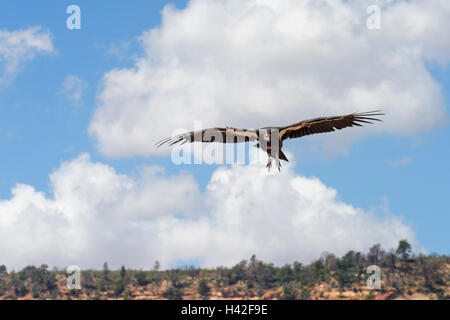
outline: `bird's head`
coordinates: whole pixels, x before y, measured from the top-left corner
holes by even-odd
[[[235,129],[229,126],[227,127],[226,128],[226,132],[229,133],[234,133]]]

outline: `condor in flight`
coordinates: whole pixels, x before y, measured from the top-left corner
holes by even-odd
[[[355,113],[339,116],[323,117],[306,120],[286,126],[280,127],[267,127],[256,129],[238,129],[230,127],[222,128],[212,128],[196,131],[189,132],[161,140],[156,144],[157,148],[167,143],[170,146],[180,142],[183,144],[187,142],[209,142],[232,143],[237,143],[257,140],[258,142],[255,146],[260,148],[267,152],[268,156],[268,162],[266,166],[270,172],[272,163],[272,159],[276,159],[276,164],[279,172],[281,168],[281,164],[280,160],[289,161],[281,149],[284,140],[289,139],[296,138],[317,133],[330,132],[348,127],[357,126],[362,126],[363,123],[373,123],[370,121],[382,121],[375,116],[385,115],[379,110],[362,113]]]

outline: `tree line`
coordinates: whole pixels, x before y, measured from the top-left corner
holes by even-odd
[[[212,269],[201,269],[191,266],[167,270],[160,270],[160,264],[157,260],[152,270],[132,270],[123,266],[118,270],[111,270],[105,261],[102,270],[86,270],[81,273],[81,290],[66,290],[64,280],[68,275],[62,270],[49,270],[47,265],[36,266],[28,266],[17,272],[13,271],[9,272],[4,265],[0,265],[0,298],[9,299],[28,297],[36,299],[85,298],[97,299],[106,298],[118,298],[131,299],[147,287],[158,288],[162,298],[173,299],[182,299],[188,288],[194,286],[199,296],[204,299],[210,298],[212,291],[221,291],[225,299],[230,294],[230,290],[249,293],[262,297],[266,291],[276,288],[283,288],[282,293],[277,297],[284,299],[310,299],[311,288],[320,283],[325,283],[331,288],[358,290],[358,287],[364,286],[368,277],[367,268],[372,265],[378,266],[381,271],[382,286],[381,291],[394,290],[405,292],[419,291],[434,292],[438,298],[449,299],[444,289],[450,285],[449,276],[445,271],[450,263],[450,256],[426,255],[414,255],[411,250],[411,244],[406,240],[400,240],[396,250],[385,251],[380,244],[373,245],[367,253],[350,250],[340,258],[331,253],[323,253],[319,259],[305,265],[296,261],[291,264],[279,266],[259,260],[254,254],[247,260],[243,260],[231,267],[219,267]]]

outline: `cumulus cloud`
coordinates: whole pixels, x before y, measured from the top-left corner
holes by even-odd
[[[80,105],[81,102],[84,89],[87,87],[87,83],[82,79],[73,75],[69,75],[63,80],[62,85],[62,90],[61,92],[65,97],[71,104],[76,106]]]
[[[99,149],[108,156],[122,157],[168,153],[168,149],[154,149],[153,143],[180,128],[191,129],[195,120],[202,120],[204,127],[231,125],[237,127],[256,127],[288,124],[305,118],[381,108],[387,113],[384,123],[361,129],[353,129],[326,136],[329,146],[348,144],[356,138],[369,133],[414,134],[440,125],[446,116],[441,90],[426,68],[426,63],[433,60],[446,64],[450,55],[450,38],[449,33],[450,9],[448,1],[397,1],[384,4],[381,11],[382,25],[381,30],[369,30],[366,26],[368,1],[357,2],[316,0],[280,1],[253,0],[247,1],[215,0],[191,0],[185,9],[180,10],[168,5],[162,12],[162,25],[146,32],[140,37],[143,48],[142,58],[138,60],[134,68],[112,70],[104,75],[103,86],[89,132],[98,142]]]
[[[12,199],[0,202],[0,246],[4,262],[19,266],[31,263],[48,263],[58,265],[76,264],[95,267],[104,259],[116,263],[142,263],[139,254],[149,258],[154,257],[151,239],[159,239],[152,221],[171,214],[185,216],[197,214],[192,209],[196,203],[197,185],[192,177],[184,175],[168,178],[163,172],[162,168],[155,167],[144,169],[136,178],[118,174],[110,167],[100,163],[92,163],[88,154],[82,154],[77,158],[64,164],[49,176],[53,195],[52,199],[30,186],[18,184],[12,191]]]
[[[11,31],[5,30],[0,30],[0,65],[4,68],[0,76],[0,85],[5,85],[13,81],[23,67],[25,62],[33,59],[37,53],[50,53],[54,52],[54,49],[49,32],[44,30],[39,26],[35,26],[27,29]]]
[[[349,250],[365,250],[377,241],[387,248],[395,247],[400,239],[408,239],[418,248],[413,231],[396,216],[388,214],[379,217],[377,213],[356,208],[340,200],[336,190],[326,186],[317,178],[298,175],[288,166],[279,174],[269,174],[260,166],[236,166],[215,170],[204,193],[200,190],[193,177],[187,174],[169,175],[160,167],[147,167],[131,175],[119,174],[110,166],[92,161],[87,153],[64,163],[50,175],[51,197],[27,185],[19,184],[13,188],[11,198],[0,201],[0,247],[2,262],[17,268],[30,264],[46,263],[62,267],[73,263],[84,268],[99,268],[105,260],[112,266],[151,267],[158,258],[164,267],[173,266],[181,261],[196,261],[203,266],[231,265],[255,253],[259,258],[279,264],[290,263],[294,260],[309,262],[325,251],[340,255]]]
[[[416,0],[412,1],[404,1],[396,2],[394,6],[386,2],[387,9],[385,14],[383,14],[383,25],[390,36],[388,40],[393,45],[397,42],[401,43],[403,48],[408,48],[428,60],[437,61],[442,64],[447,64],[450,58],[450,43],[449,39],[450,35],[450,22],[449,18],[450,10],[450,2],[443,0],[438,0],[431,3],[429,1]],[[402,15],[402,19],[398,18]]]

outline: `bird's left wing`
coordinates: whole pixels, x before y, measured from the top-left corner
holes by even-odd
[[[330,132],[348,127],[357,126],[362,126],[363,123],[373,123],[370,121],[382,121],[375,116],[385,115],[379,110],[375,111],[360,113],[354,113],[340,116],[324,117],[306,120],[287,126],[279,128],[279,139],[284,140],[290,138],[298,138],[307,135],[326,132]]]
[[[231,143],[237,143],[258,140],[258,133],[256,130],[244,129],[237,129],[229,127],[227,128],[211,128],[197,131],[193,131],[178,135],[166,138],[156,143],[156,147],[159,147],[167,143],[170,146],[181,142],[180,146],[188,142],[208,142]]]

